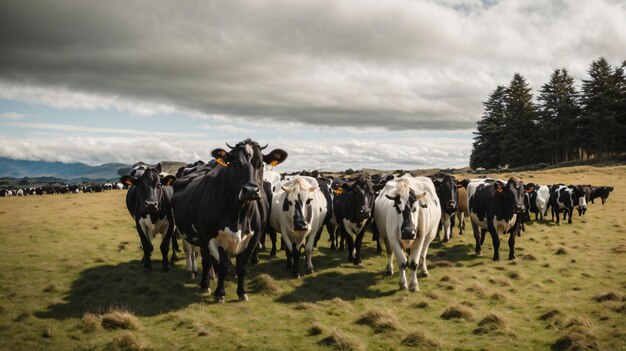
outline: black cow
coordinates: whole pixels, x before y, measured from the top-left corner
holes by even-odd
[[[176,177],[170,176],[161,179],[159,175],[162,167],[159,163],[155,168],[146,167],[139,177],[134,178],[129,175],[122,176],[119,181],[130,186],[126,198],[127,207],[136,224],[136,228],[139,235],[144,253],[142,260],[145,271],[151,271],[151,256],[153,249],[152,240],[157,234],[161,233],[163,237],[160,247],[163,256],[162,267],[165,272],[169,270],[168,254],[170,241],[173,237],[174,223],[171,211],[171,200],[173,192],[171,185]],[[174,253],[172,260],[176,259]]]
[[[614,187],[610,186],[602,186],[598,187],[592,187],[592,193],[591,191],[590,197],[588,201],[591,201],[591,203],[594,203],[594,199],[599,197],[602,201],[603,206],[604,205],[609,195],[614,189]]]
[[[314,247],[317,247],[317,244],[321,236],[324,226],[326,227],[329,234],[335,231],[335,228],[332,224],[332,217],[333,213],[332,209],[333,203],[333,193],[331,185],[333,180],[329,178],[320,177],[316,177],[319,187],[327,202],[327,210],[326,215],[324,219],[324,224],[319,230],[316,234],[314,245]],[[331,249],[333,245],[335,243],[331,243]]]
[[[203,276],[200,285],[202,290],[209,290],[208,273],[211,264],[217,273],[218,279],[215,295],[216,301],[225,302],[224,282],[229,268],[229,255],[236,255],[236,267],[238,282],[237,293],[240,301],[248,300],[245,288],[245,265],[258,243],[259,234],[264,230],[269,212],[268,197],[263,187],[263,164],[279,164],[287,158],[287,153],[279,148],[266,155],[261,154],[263,149],[257,142],[247,139],[230,148],[228,152],[222,149],[213,149],[212,154],[216,160],[214,168],[206,170],[189,181],[184,177],[176,181],[172,205],[177,228],[186,241],[201,248]]]
[[[522,217],[525,211],[524,200],[524,188],[521,182],[512,177],[505,183],[499,180],[487,180],[470,182],[467,186],[470,216],[476,242],[475,250],[477,255],[481,255],[481,246],[488,230],[492,238],[494,250],[494,260],[499,260],[500,234],[510,233],[509,240],[509,259],[515,259],[515,240]]]
[[[452,228],[454,228],[455,222],[455,214],[458,208],[459,194],[458,190],[459,184],[456,178],[450,175],[445,175],[442,180],[437,179],[433,180],[435,187],[441,206],[442,214],[440,227],[443,227],[443,237],[441,237],[442,242],[447,242],[451,239],[452,233]]]
[[[361,254],[360,252],[362,240],[368,223],[370,222],[375,198],[375,194],[370,179],[364,175],[361,175],[353,180],[344,182],[340,185],[333,185],[333,189],[335,194],[333,201],[333,213],[332,222],[338,229],[342,239],[346,241],[348,250],[348,261],[357,265],[361,265]],[[352,235],[357,235],[353,242]]]

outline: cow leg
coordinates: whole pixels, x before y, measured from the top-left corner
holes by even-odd
[[[313,248],[315,244],[316,238],[309,237],[307,241],[305,249],[305,254],[307,266],[306,274],[312,274],[316,271],[314,271],[314,267],[312,263],[312,254]]]
[[[215,293],[215,301],[221,303],[225,302],[225,287],[224,289],[225,282],[229,269],[229,263],[228,256],[226,252],[222,247],[218,247],[219,256],[219,260],[214,265],[217,271],[217,285]]]
[[[349,236],[345,230],[340,230],[339,233],[339,235],[337,239],[338,241],[338,250],[343,251],[345,250],[347,244],[346,242],[347,238],[345,237]],[[352,240],[351,236],[350,234],[350,240],[351,238]]]
[[[298,244],[292,246],[291,254],[292,258],[292,263],[291,272],[292,278],[297,279],[301,278],[300,277],[299,268],[299,260],[301,248]]]
[[[509,248],[509,260],[514,260],[516,259],[515,250],[515,244],[516,236],[514,231],[511,231],[508,242]]]
[[[280,240],[284,243],[287,260],[286,266],[287,270],[292,270],[293,264],[294,264],[293,259],[293,252],[294,248],[291,240],[288,236],[284,235],[283,234],[284,237]]]
[[[426,236],[422,245],[422,247],[417,251],[421,254],[420,255],[418,259],[420,261],[416,261],[421,267],[421,271],[423,275],[423,276],[428,277],[429,273],[427,267],[427,255],[429,246],[436,236],[436,232],[432,232],[431,234]]]
[[[322,232],[323,230],[323,226],[320,226],[319,230],[317,232],[314,237],[313,246],[313,247],[317,247],[318,242],[321,237]]]
[[[272,257],[276,256],[276,248],[277,234],[275,230],[268,224],[267,227],[268,227],[267,232],[268,230],[270,238],[272,245],[272,249],[271,247],[270,256]]]
[[[451,216],[450,214],[450,220],[449,224],[450,224],[448,228],[448,240],[451,240],[453,233],[453,229],[455,226],[455,221],[456,219],[453,213]]]
[[[475,241],[476,242],[475,247],[475,252],[477,256],[481,256],[481,236],[480,231],[477,225],[472,221],[472,225]]]
[[[202,292],[206,292],[210,293],[209,280],[209,273],[212,266],[215,267],[218,265],[217,260],[209,254],[209,250],[207,245],[201,246],[202,264],[202,276],[200,284],[201,290]]]
[[[570,224],[572,223],[572,219],[573,207],[572,208],[568,208],[566,213],[564,213],[564,218],[563,218],[565,221],[565,216],[568,215],[568,224]]]
[[[409,258],[408,264],[411,271],[410,273],[411,275],[410,282],[408,286],[409,291],[413,292],[420,291],[417,278],[418,260],[422,260],[419,257],[419,249],[415,248],[410,255]],[[434,235],[437,236],[437,234],[435,231]]]
[[[348,252],[348,261],[350,262],[354,262],[354,242],[351,234],[346,233],[344,230],[341,230],[342,238],[342,240],[345,239],[346,245]]]
[[[197,273],[197,269],[195,259],[195,252],[192,244],[188,243],[187,241],[183,239],[183,248],[186,258],[185,270],[190,274],[191,279],[194,279]]]
[[[236,256],[236,267],[237,277],[238,281],[237,294],[239,298],[239,301],[248,301],[247,292],[245,288],[245,273],[246,275],[245,265],[250,255],[246,249],[245,251]],[[255,247],[254,250],[258,250],[258,247]]]
[[[488,229],[491,236],[494,250],[494,255],[493,259],[494,261],[498,261],[500,260],[499,251],[500,242],[499,238],[499,234],[498,230],[494,227],[492,223],[488,222]],[[515,235],[515,232],[511,234]]]
[[[408,290],[407,280],[406,275],[407,260],[403,252],[400,254],[396,254],[396,258],[399,269],[400,281],[400,290]]]
[[[361,250],[362,242],[366,229],[367,226],[363,226],[365,227],[357,234],[354,246],[355,247],[355,251],[354,264],[360,266],[362,266],[361,254]]]
[[[386,269],[388,275],[393,275],[394,273],[393,264],[394,252],[387,237],[384,237],[384,241],[386,252],[388,256],[388,263]]]
[[[138,232],[143,250],[144,254],[142,260],[143,265],[146,272],[151,270],[151,254],[153,250],[153,246],[147,232],[142,227],[137,220],[136,224],[136,228]]]
[[[327,230],[329,234],[329,239],[331,244],[330,246],[330,250],[333,250],[337,249],[336,238],[336,227],[329,223],[326,226]]]
[[[162,255],[162,268],[164,272],[168,272],[170,268],[168,258],[170,242],[171,242],[173,235],[173,225],[169,224],[168,223],[168,227],[163,236],[160,248]],[[172,258],[172,263],[174,262]]]
[[[372,233],[373,235],[372,240],[376,242],[377,246],[376,250],[379,255],[382,253],[382,248],[380,242],[380,234],[376,225],[374,222],[372,222],[370,228],[371,226]]]

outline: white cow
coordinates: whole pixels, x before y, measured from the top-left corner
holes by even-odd
[[[293,277],[299,277],[299,261],[300,250],[305,246],[307,265],[307,273],[313,273],[314,269],[311,258],[316,233],[322,226],[327,210],[327,202],[315,179],[307,176],[296,176],[291,180],[278,183],[273,193],[269,223],[270,229],[281,233],[286,248],[287,258],[287,266],[291,271]]]
[[[270,183],[272,187],[273,187],[281,181],[281,176],[278,172],[270,170],[265,170],[263,176],[264,181],[266,181]]]
[[[428,247],[437,234],[437,230],[441,217],[441,209],[433,183],[428,177],[413,177],[407,174],[399,178],[389,181],[381,191],[375,201],[374,212],[374,219],[375,227],[384,243],[388,257],[387,273],[393,275],[393,258],[395,254],[400,273],[400,288],[412,291],[419,291],[416,269],[421,266],[422,273],[428,277],[426,260]],[[407,265],[411,270],[411,279],[408,287],[405,272]],[[404,252],[410,248],[410,256],[408,262]]]

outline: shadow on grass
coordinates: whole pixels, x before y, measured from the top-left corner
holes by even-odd
[[[156,264],[152,273],[144,273],[140,262],[136,260],[115,265],[104,265],[87,269],[81,272],[79,277],[72,283],[69,293],[63,298],[63,302],[51,304],[43,311],[36,312],[35,315],[40,318],[52,318],[61,320],[73,317],[82,317],[85,312],[93,312],[97,313],[107,311],[112,307],[130,309],[136,316],[152,316],[186,307],[190,304],[200,301],[201,295],[197,284],[189,280],[187,274],[183,271],[176,269],[166,273],[159,270]],[[186,286],[189,282],[194,285]]]
[[[276,301],[283,303],[308,302],[314,302],[339,298],[348,301],[355,300],[359,298],[376,298],[393,295],[397,290],[384,291],[372,289],[381,279],[381,275],[377,273],[362,271],[344,274],[336,271],[332,271],[317,274],[313,276],[306,277],[303,284],[292,291],[279,297]]]

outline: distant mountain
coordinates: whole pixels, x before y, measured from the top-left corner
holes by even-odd
[[[97,166],[92,166],[82,163],[67,163],[38,161],[16,160],[0,157],[0,177],[10,177],[14,178],[33,177],[52,177],[66,180],[77,179],[96,179],[115,180],[119,178],[118,170],[122,168],[126,168],[130,165],[119,163],[110,163]]]

